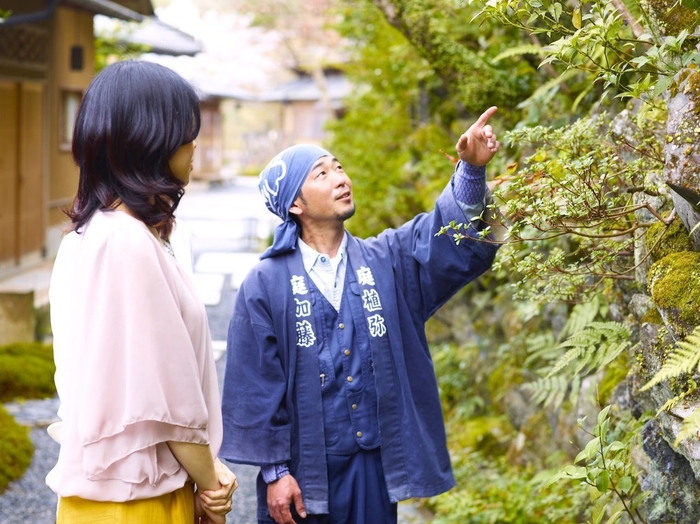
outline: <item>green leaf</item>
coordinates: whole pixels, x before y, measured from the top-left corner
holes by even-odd
[[[652,96],[656,97],[660,95],[666,91],[672,84],[674,80],[674,77],[669,75],[670,76],[661,77],[656,83],[652,91]]]
[[[567,475],[571,478],[576,480],[580,480],[585,479],[587,475],[585,467],[580,467],[573,465],[567,465],[563,471]]]
[[[608,490],[610,483],[610,478],[608,470],[604,470],[596,477],[595,482],[596,487],[599,492],[604,493]]]
[[[617,523],[624,512],[626,510],[622,509],[613,513],[610,517],[606,522],[606,524],[613,524]]]
[[[595,457],[600,450],[600,437],[596,437],[587,443],[586,447],[577,455],[574,461],[576,463],[584,459],[590,460]]]
[[[605,516],[607,509],[607,505],[610,499],[609,493],[606,493],[596,499],[592,512],[593,524],[600,524]]]
[[[578,8],[575,8],[572,14],[572,22],[573,26],[577,29],[581,29],[582,21],[581,15],[581,11],[580,7],[576,7]]]
[[[600,411],[597,417],[597,422],[600,426],[603,422],[608,416],[608,414],[612,406],[608,405]]]
[[[613,452],[622,450],[626,449],[626,447],[622,442],[618,441],[613,441],[610,445],[606,447],[606,452]]]
[[[618,480],[617,485],[620,490],[624,493],[628,493],[632,487],[633,483],[633,482],[630,476],[623,476]]]
[[[649,490],[639,493],[632,501],[629,505],[631,510],[633,510],[639,506],[650,494]]]

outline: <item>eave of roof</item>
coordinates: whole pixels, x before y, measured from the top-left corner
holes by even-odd
[[[151,53],[178,56],[184,55],[193,56],[202,51],[202,46],[190,35],[182,31],[163,22],[156,17],[148,17],[126,37],[129,42],[139,44],[147,47]]]
[[[110,0],[61,0],[60,4],[68,6],[86,10],[86,11],[111,17],[127,21],[135,21],[140,22],[144,20],[145,16],[124,6]]]
[[[312,77],[307,76],[303,76],[299,78],[275,87],[269,91],[260,94],[258,100],[265,102],[311,101],[321,100],[322,96],[317,83]],[[350,83],[344,75],[331,74],[326,76],[326,92],[330,100],[340,100],[349,94],[351,87]]]
[[[128,21],[142,21],[144,16],[115,2],[108,0],[47,0],[44,9],[39,11],[25,12],[10,15],[9,17],[0,23],[0,27],[7,27],[44,22],[54,16],[56,8],[60,5],[64,5],[75,8],[84,10],[96,14],[100,14]]]

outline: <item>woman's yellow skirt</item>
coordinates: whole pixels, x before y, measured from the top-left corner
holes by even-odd
[[[123,502],[106,502],[86,500],[78,497],[67,497],[59,499],[57,518],[57,524],[194,524],[194,487],[189,481],[184,487],[173,492],[153,498]]]

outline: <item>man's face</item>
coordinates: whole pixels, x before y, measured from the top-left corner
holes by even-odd
[[[310,171],[302,187],[300,195],[295,201],[289,212],[298,215],[303,222],[312,221],[338,221],[343,222],[354,214],[355,208],[352,195],[352,184],[349,178],[336,158],[329,156],[323,156],[316,161]]]

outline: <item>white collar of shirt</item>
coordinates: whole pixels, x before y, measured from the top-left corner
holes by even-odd
[[[339,310],[343,291],[347,262],[347,234],[345,234],[338,249],[336,256],[332,258],[327,254],[319,253],[299,238],[297,244],[300,250],[304,267],[310,277],[328,301],[333,305],[336,310]]]

